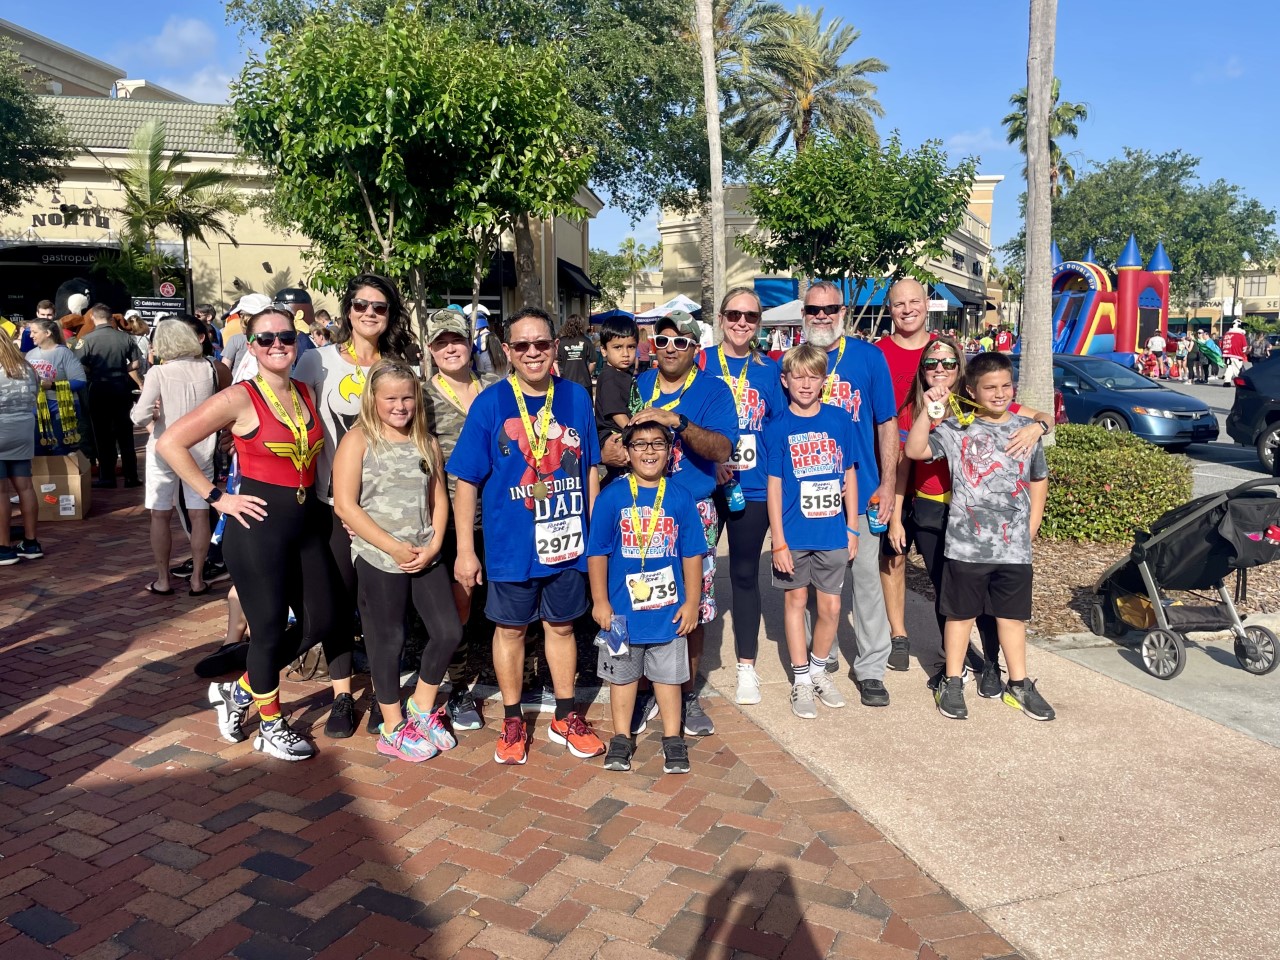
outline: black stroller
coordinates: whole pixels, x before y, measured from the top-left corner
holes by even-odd
[[[1175,678],[1186,666],[1185,634],[1192,631],[1232,630],[1235,656],[1245,671],[1262,676],[1280,665],[1277,636],[1270,630],[1258,625],[1243,626],[1224,579],[1233,570],[1236,574],[1235,602],[1245,599],[1248,569],[1280,558],[1280,477],[1250,480],[1226,492],[1200,497],[1163,515],[1146,531],[1137,533],[1130,555],[1105,571],[1095,587],[1090,626],[1094,634],[1120,640],[1130,629],[1147,630],[1139,646],[1143,665],[1152,676],[1167,680]],[[1219,599],[1202,606],[1166,602],[1160,590],[1196,591],[1214,589]]]

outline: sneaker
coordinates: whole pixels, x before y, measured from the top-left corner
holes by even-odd
[[[753,705],[761,702],[760,682],[753,665],[739,663],[737,669],[737,687],[735,699],[738,705]]]
[[[294,762],[307,759],[315,755],[315,746],[293,731],[284,718],[269,723],[263,722],[253,743],[254,750],[262,752],[278,759]]]
[[[575,710],[562,720],[553,720],[548,729],[548,737],[552,742],[565,745],[574,756],[585,759],[605,753],[605,746],[579,711]]]
[[[457,746],[457,740],[444,723],[445,715],[445,710],[443,706],[428,714],[422,714],[417,711],[410,700],[408,711],[410,719],[415,723],[423,737],[430,741],[440,752],[450,750]]]
[[[357,728],[356,711],[356,704],[353,696],[348,693],[340,693],[335,698],[327,721],[324,730],[326,736],[333,739],[343,739],[351,737]]]
[[[949,677],[944,679],[936,691],[934,699],[940,714],[950,719],[967,719],[967,709],[964,699],[963,683],[957,677]]]
[[[945,677],[945,667],[944,667],[931,676],[927,682],[927,688],[931,691],[937,691],[940,684]],[[972,680],[972,674],[967,663],[962,668],[961,681],[962,685],[968,685]]]
[[[0,565],[12,565],[20,562],[20,558],[16,547],[12,546],[0,546]]]
[[[190,579],[194,569],[194,563],[192,558],[188,558],[187,560],[177,566],[170,569],[171,576],[180,579]]]
[[[370,706],[368,712],[366,728],[366,733],[377,735],[381,734],[381,726],[383,722],[383,716],[380,704],[377,702],[376,697],[371,697]]]
[[[683,731],[685,735],[702,737],[714,734],[715,730],[713,721],[707,716],[696,694],[687,694],[683,700]]]
[[[462,691],[450,697],[445,706],[448,717],[454,730],[473,730],[482,728],[484,723],[473,695],[468,691]]]
[[[379,753],[416,763],[430,759],[439,753],[439,749],[429,740],[423,736],[417,724],[404,720],[392,731],[380,731],[375,748]]]
[[[620,734],[611,737],[603,765],[604,769],[612,771],[629,771],[631,767],[631,759],[634,753],[634,743],[630,737]]]
[[[792,711],[795,716],[802,719],[816,719],[817,715],[815,696],[815,686],[811,683],[797,682],[793,684],[790,698]]]
[[[17,554],[20,559],[38,559],[43,557],[44,555],[41,545],[38,540],[32,539],[24,539],[16,549]]]
[[[659,708],[652,690],[638,692],[632,716],[631,727],[631,736],[636,736],[646,731],[648,722],[658,715]]]
[[[241,743],[248,739],[242,728],[250,703],[238,704],[233,695],[234,682],[220,683],[210,683],[208,690],[208,701],[215,706],[219,731],[222,739],[232,743]]]
[[[526,721],[520,717],[505,717],[503,723],[502,731],[494,755],[495,762],[502,764],[521,765],[525,764],[527,759],[527,743],[528,735]]]
[[[970,645],[966,651],[964,666],[966,670],[980,676],[985,669],[987,662],[983,654]]]
[[[662,746],[664,762],[663,771],[668,774],[687,774],[690,770],[690,765],[687,745],[683,738],[677,737],[663,737]]]
[[[882,681],[877,679],[869,679],[858,682],[861,703],[865,706],[876,707],[884,707],[889,705],[890,701],[889,694]]]
[[[833,678],[825,674],[814,675],[812,685],[817,698],[826,706],[830,708],[843,708],[847,702],[837,688]]]
[[[1001,669],[995,661],[987,661],[980,678],[978,686],[978,692],[980,697],[989,699],[1001,697],[1003,690],[1003,682],[1001,678]]]
[[[910,659],[909,655],[910,647],[909,638],[905,636],[896,636],[891,638],[891,650],[887,663],[888,669],[899,671],[908,671],[910,666]]]
[[[1033,719],[1041,721],[1049,721],[1054,719],[1056,715],[1054,710],[1040,694],[1036,688],[1035,682],[1027,679],[1021,687],[1014,687],[1011,682],[1005,686],[1002,699],[1004,703],[1021,711]]]

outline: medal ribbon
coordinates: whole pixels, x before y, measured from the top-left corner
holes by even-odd
[[[965,397],[961,397],[955,393],[950,393],[949,398],[949,404],[952,411],[961,425],[966,427],[972,424],[978,413],[984,409],[981,405]],[[974,412],[965,413],[961,406],[961,402],[967,404],[974,409]]]
[[[733,387],[733,392],[735,403],[735,410],[740,416],[742,413],[741,404],[745,391],[751,358],[748,356],[745,361],[740,375]],[[718,347],[719,359],[725,379],[732,383],[733,379],[728,366],[723,346]]]
[[[660,476],[654,503],[651,509],[650,522],[646,531],[640,516],[638,506],[638,485],[634,474],[628,474],[628,481],[633,502],[631,510],[633,528],[636,532],[640,542],[641,555],[640,559],[641,573],[643,573],[648,549],[656,532],[659,515],[665,492],[666,478]]]
[[[530,451],[537,469],[541,470],[540,463],[546,451],[554,390],[554,378],[550,381],[544,405],[538,416],[541,435],[536,434],[526,406],[523,394],[514,375],[509,378],[524,430],[530,446]]]
[[[347,348],[352,361],[355,366],[355,370],[352,376],[356,383],[361,384],[365,383],[366,377],[363,369],[358,360],[355,347],[354,340],[348,342]],[[380,359],[380,355],[374,358],[375,363]]]
[[[839,364],[842,359],[846,344],[846,339],[842,334],[840,341],[835,365],[829,373],[824,384],[821,400],[823,404],[829,403],[833,390]]]
[[[452,403],[460,412],[467,413],[461,401],[457,394],[453,389],[446,378],[441,374],[437,374],[435,378],[436,384]],[[477,394],[483,389],[483,385],[477,376],[473,373],[471,376],[471,385],[475,389]]]
[[[679,405],[684,393],[693,382],[698,372],[696,363],[690,370],[688,375],[675,399],[667,403],[660,405],[659,410],[672,411]],[[651,407],[656,403],[660,395],[661,387],[661,377],[659,373],[655,378],[652,394],[647,405]]]
[[[304,490],[304,465],[308,463],[308,455],[310,451],[303,409],[298,391],[291,381],[289,385],[296,421],[290,418],[279,399],[261,375],[255,377],[255,382],[278,418],[288,427],[296,443],[299,456],[298,464],[299,480],[299,490]]]

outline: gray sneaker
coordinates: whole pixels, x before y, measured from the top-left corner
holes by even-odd
[[[888,669],[896,671],[906,671],[910,669],[910,642],[907,636],[893,636],[891,640],[891,651],[888,658],[887,665]]]
[[[795,716],[802,719],[816,719],[817,713],[815,699],[815,686],[811,683],[798,682],[793,684],[790,698],[792,711]]]
[[[846,701],[836,686],[833,678],[825,674],[815,674],[813,678],[812,686],[817,697],[824,705],[830,708],[841,708],[846,705]]]
[[[1000,667],[995,661],[988,660],[981,674],[978,686],[979,697],[990,699],[1001,697],[1003,690],[1003,684]]]
[[[253,748],[278,759],[294,762],[311,758],[316,753],[314,745],[293,731],[283,717],[271,723],[263,723],[253,743]]]
[[[631,733],[633,737],[643,733],[647,728],[647,724],[660,712],[653,691],[638,691],[631,721]]]
[[[696,694],[687,694],[683,700],[683,731],[686,736],[708,736],[714,734],[715,730],[713,721],[706,715]]]
[[[242,728],[248,709],[249,704],[241,705],[236,703],[232,694],[233,683],[221,683],[213,682],[208,689],[208,701],[215,707],[220,737],[230,743],[241,743],[248,739]]]
[[[948,677],[942,681],[935,693],[935,702],[940,713],[950,719],[967,719],[967,709],[964,699],[963,683],[960,678]]]
[[[1006,685],[1002,698],[1004,703],[1021,711],[1033,719],[1043,721],[1049,721],[1054,719],[1056,715],[1054,710],[1040,694],[1036,688],[1035,682],[1027,679],[1021,687],[1014,687],[1011,683]]]

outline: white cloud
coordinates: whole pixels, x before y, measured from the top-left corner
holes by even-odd
[[[1225,61],[1206,65],[1192,75],[1192,80],[1197,84],[1203,84],[1234,80],[1243,76],[1245,72],[1244,63],[1238,55],[1232,54],[1227,57]]]
[[[988,126],[975,131],[962,131],[954,134],[946,139],[944,145],[949,150],[968,152],[985,153],[1009,149],[1009,146],[1002,137],[998,137],[993,133],[992,128]]]
[[[199,69],[185,76],[157,78],[155,82],[160,85],[200,103],[226,103],[229,98],[229,84],[234,77],[219,65],[211,65]]]
[[[122,48],[116,56],[128,64],[131,73],[142,76],[154,70],[156,66],[171,67],[209,62],[216,54],[217,36],[213,28],[206,22],[198,19],[173,16],[166,21],[159,34],[143,38]]]

